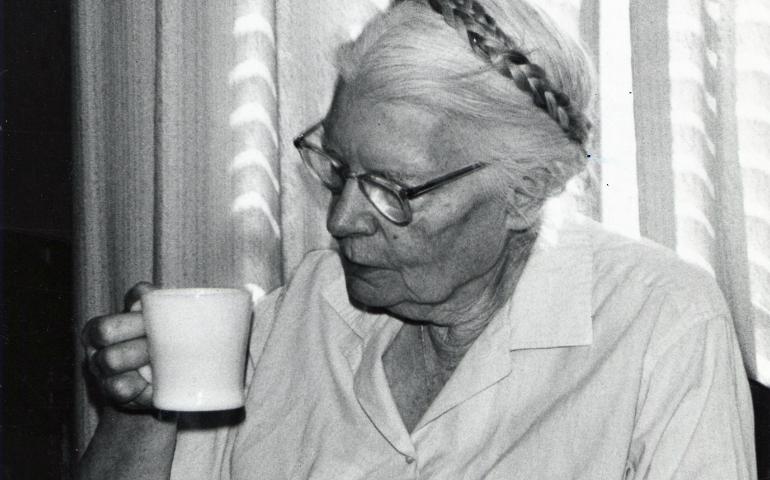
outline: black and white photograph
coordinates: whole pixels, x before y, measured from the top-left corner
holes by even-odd
[[[344,480],[770,480],[770,1],[760,0],[8,0],[2,4],[1,113],[2,145],[2,344],[1,479]]]

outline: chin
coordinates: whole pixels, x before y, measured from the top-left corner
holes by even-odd
[[[386,308],[400,302],[392,298],[394,288],[389,288],[388,284],[381,284],[346,273],[346,284],[348,295],[352,302],[365,307],[380,308]]]
[[[400,276],[396,271],[386,268],[362,265],[351,262],[343,256],[342,263],[348,294],[352,302],[365,307],[386,308],[400,302],[404,299],[399,297],[399,292],[403,291]]]

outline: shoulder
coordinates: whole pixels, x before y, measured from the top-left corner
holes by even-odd
[[[332,250],[319,250],[308,253],[304,258],[288,282],[283,286],[262,297],[255,300],[250,350],[254,363],[261,355],[276,328],[290,330],[308,325],[308,322],[295,322],[296,318],[300,318],[303,313],[314,309],[320,302],[320,297],[330,290],[342,298],[347,298],[344,286],[340,279],[343,274],[337,252]]]
[[[303,259],[287,283],[283,286],[279,287],[267,294],[258,286],[251,284],[245,286],[251,292],[254,309],[256,312],[268,310],[273,311],[279,307],[285,297],[298,291],[307,292],[330,284],[339,278],[343,274],[337,252],[330,249],[310,251]]]
[[[338,253],[334,250],[328,249],[310,251],[303,259],[287,284],[288,289],[292,287],[296,284],[304,284],[307,282],[320,283],[336,280],[339,276],[343,274]]]
[[[335,250],[325,249],[308,252],[286,284],[263,296],[254,296],[254,312],[263,312],[263,317],[273,318],[285,303],[289,303],[295,305],[308,303],[322,295],[324,291],[345,284],[340,282],[340,278],[344,276],[338,254]],[[340,296],[346,292],[339,292]]]
[[[631,308],[664,307],[678,316],[696,317],[729,315],[729,311],[715,279],[710,272],[683,260],[673,251],[646,239],[632,239],[610,231],[600,224],[587,219],[580,222],[579,228],[583,228],[590,239],[593,266],[593,293],[595,306],[620,296]]]
[[[619,353],[625,372],[637,372],[641,398],[658,371],[664,377],[675,382],[699,381],[702,375],[708,375],[714,363],[736,366],[724,375],[741,376],[742,364],[731,314],[723,295],[711,273],[682,259],[673,251],[647,240],[629,238],[610,231],[593,221],[585,220],[572,227],[580,230],[591,252],[592,271],[591,285],[593,348],[602,353],[612,352]]]
[[[648,240],[630,238],[611,232],[596,222],[586,220],[579,225],[590,239],[592,255],[592,306],[595,338],[613,343],[626,341],[636,344],[644,366],[642,370],[648,373],[663,355],[681,348],[685,344],[693,344],[692,349],[704,348],[703,342],[704,336],[734,337],[734,329],[729,309],[723,295],[711,273],[681,259],[675,252]]]

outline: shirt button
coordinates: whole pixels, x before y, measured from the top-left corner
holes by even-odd
[[[407,456],[405,460],[407,464],[411,464],[415,462],[415,459],[413,457]]]

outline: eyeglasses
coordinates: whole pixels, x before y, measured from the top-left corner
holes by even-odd
[[[357,180],[359,188],[372,205],[386,218],[396,225],[405,226],[411,222],[412,214],[409,201],[461,178],[488,165],[484,163],[476,163],[452,172],[414,187],[409,187],[376,174],[368,173],[353,173],[346,164],[323,150],[321,143],[323,135],[323,124],[318,123],[294,139],[294,146],[298,149],[305,164],[316,178],[330,191],[337,194],[341,193],[348,178]]]

